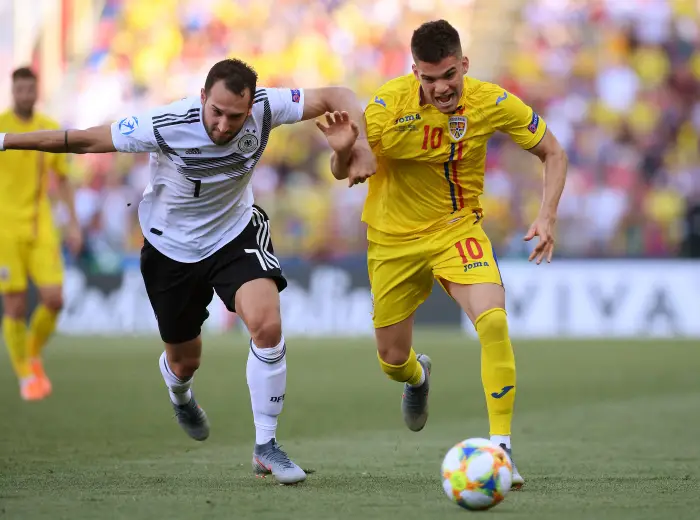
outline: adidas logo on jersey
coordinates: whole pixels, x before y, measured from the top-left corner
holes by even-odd
[[[190,148],[192,149],[187,149],[185,152],[186,155],[201,155],[201,152],[199,148]]]

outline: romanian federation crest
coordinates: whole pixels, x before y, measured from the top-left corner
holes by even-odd
[[[462,140],[466,134],[467,130],[467,117],[460,115],[453,115],[449,117],[449,132],[450,136],[453,141],[457,142]]]

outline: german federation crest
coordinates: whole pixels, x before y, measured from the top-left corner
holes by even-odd
[[[449,132],[450,136],[453,141],[457,142],[462,140],[466,134],[467,128],[467,120],[466,116],[460,115],[453,115],[449,117]]]
[[[253,151],[258,148],[259,142],[256,136],[250,133],[247,133],[239,140],[238,145],[239,150],[244,153],[249,153]]]

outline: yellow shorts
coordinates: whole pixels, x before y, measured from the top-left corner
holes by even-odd
[[[35,285],[41,287],[60,285],[63,283],[63,263],[60,248],[60,242],[57,236],[48,233],[34,239],[4,234],[0,234],[0,293],[17,292],[22,292],[26,290],[28,285],[28,278],[31,278]]]
[[[399,322],[409,317],[427,298],[432,290],[434,279],[467,285],[483,283],[503,284],[493,248],[482,227],[481,219],[475,215],[468,215],[434,233],[409,238],[402,236],[387,235],[372,229],[368,249],[368,267],[374,311],[373,320],[375,328],[385,327]]]

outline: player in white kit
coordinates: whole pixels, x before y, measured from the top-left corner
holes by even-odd
[[[195,371],[199,368],[202,345],[200,328],[208,316],[207,307],[216,291],[229,310],[240,315],[251,335],[247,375],[256,434],[252,466],[257,475],[273,474],[282,484],[303,481],[307,474],[284,453],[276,442],[277,421],[284,403],[286,383],[286,346],[281,327],[279,293],[287,284],[273,249],[268,218],[263,210],[254,205],[250,180],[255,166],[262,156],[272,128],[318,117],[362,120],[362,107],[351,90],[340,87],[309,89],[257,88],[257,74],[241,60],[227,59],[212,66],[200,95],[189,97],[145,113],[125,116],[115,123],[82,130],[36,132],[20,134],[0,134],[0,149],[20,149],[59,153],[150,152],[151,177],[137,212],[145,239],[141,254],[141,271],[165,347],[158,361],[179,423],[191,438],[202,441],[209,437],[209,420],[194,398],[191,388]],[[362,182],[375,172],[376,163],[362,132],[349,184]]]

